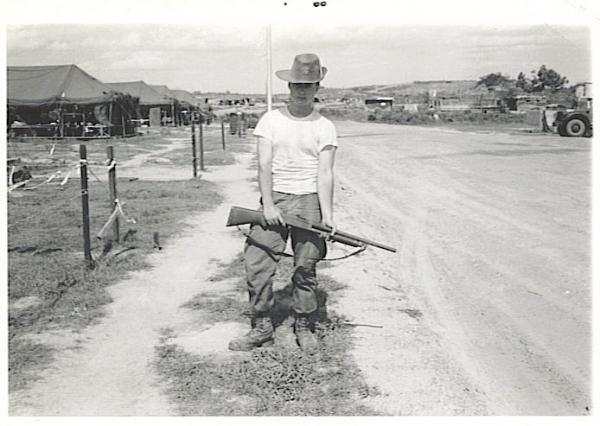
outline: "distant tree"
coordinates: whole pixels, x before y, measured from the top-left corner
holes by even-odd
[[[569,81],[566,77],[560,75],[559,73],[552,69],[547,68],[546,65],[542,65],[537,71],[533,70],[530,73],[530,77],[526,77],[524,73],[520,72],[517,78],[516,86],[527,92],[540,92],[547,88],[554,92],[564,88]]]
[[[495,73],[491,73],[481,77],[475,87],[483,86],[482,85],[489,89],[490,88],[499,86],[501,87],[509,83],[510,83],[510,77],[506,76],[499,72]]]
[[[560,90],[569,82],[567,78],[561,75],[553,69],[549,69],[543,64],[537,72],[537,79],[536,83],[544,88],[548,88],[554,91]]]
[[[533,86],[531,80],[527,78],[523,72],[520,72],[517,77],[516,83],[516,87],[521,89],[525,91],[526,92],[532,92],[533,90]]]

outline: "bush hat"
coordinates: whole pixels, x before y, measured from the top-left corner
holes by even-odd
[[[320,61],[317,55],[310,53],[297,55],[295,58],[291,69],[287,70],[280,70],[275,73],[280,79],[294,83],[311,83],[320,82],[325,76],[328,68],[320,66]]]

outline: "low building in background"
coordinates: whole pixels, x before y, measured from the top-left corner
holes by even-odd
[[[377,97],[375,98],[369,98],[365,99],[365,106],[367,107],[376,108],[374,107],[383,108],[388,108],[392,109],[393,105],[394,98],[392,97]]]

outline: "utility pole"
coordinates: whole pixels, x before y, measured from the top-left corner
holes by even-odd
[[[267,110],[271,112],[272,106],[272,59],[271,36],[271,25],[266,26],[266,33],[267,67]]]

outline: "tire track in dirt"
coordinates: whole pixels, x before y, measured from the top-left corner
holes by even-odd
[[[339,185],[353,190],[337,191],[339,203],[361,211],[351,216],[365,224],[364,232],[373,239],[374,224],[385,222],[384,242],[400,245],[400,260],[396,277],[401,277],[404,294],[425,312],[423,320],[459,367],[456,371],[481,392],[485,407],[481,412],[496,414],[586,414],[584,407],[589,404],[589,314],[589,291],[585,290],[586,274],[568,272],[589,261],[580,245],[573,255],[568,248],[575,245],[581,228],[586,226],[585,216],[576,216],[578,227],[564,228],[561,235],[551,235],[555,222],[547,220],[548,214],[528,204],[507,215],[497,197],[523,196],[522,191],[530,191],[517,179],[535,170],[546,170],[567,193],[570,185],[584,186],[575,200],[584,199],[586,175],[576,168],[582,166],[581,153],[567,153],[564,162],[572,173],[562,179],[565,170],[555,154],[540,154],[528,168],[518,169],[528,157],[505,155],[511,160],[498,163],[493,155],[463,156],[444,156],[444,151],[493,152],[492,143],[510,139],[505,135],[450,135],[399,127],[396,136],[390,135],[367,139],[352,138],[342,140],[337,171]],[[561,276],[585,287],[572,301],[565,301],[558,282]],[[351,130],[372,133],[377,126],[349,124],[346,132]],[[549,254],[554,259],[564,258],[565,273],[554,264],[545,268]],[[564,216],[568,212],[553,198],[552,213]],[[529,139],[522,140],[537,147],[547,144],[541,138]],[[483,244],[489,233],[497,240],[492,244]],[[440,406],[432,405],[422,413],[429,414]],[[369,360],[365,358],[367,377],[378,378],[369,374]],[[585,208],[585,203],[577,202],[578,209]],[[428,363],[425,357],[420,368]]]

